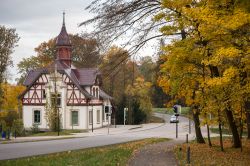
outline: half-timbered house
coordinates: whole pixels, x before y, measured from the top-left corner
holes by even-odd
[[[48,125],[45,116],[45,112],[48,104],[53,98],[57,100],[56,103],[61,115],[60,123],[63,129],[88,129],[92,127],[97,128],[107,125],[110,121],[110,117],[104,110],[104,106],[110,106],[111,97],[101,89],[101,75],[97,68],[76,68],[72,63],[71,55],[72,51],[72,47],[71,42],[66,30],[64,18],[63,19],[63,23],[60,34],[57,36],[56,43],[57,52],[56,59],[46,67],[39,69],[30,71],[27,76],[23,84],[26,86],[26,90],[22,93],[21,97],[23,108],[23,119],[24,127],[28,129],[32,127],[35,123],[40,129],[48,129]]]

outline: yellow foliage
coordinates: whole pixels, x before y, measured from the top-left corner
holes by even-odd
[[[25,89],[25,87],[24,86],[16,85],[12,85],[7,83],[3,83],[5,84],[2,84],[3,92],[4,92],[4,96],[2,100],[3,102],[2,108],[0,109],[5,110],[13,110],[18,111],[18,97]]]
[[[250,13],[245,10],[241,7],[237,6],[238,1],[230,5],[227,0],[209,1],[196,1],[196,3],[191,3],[194,1],[184,0],[177,1],[169,0],[162,0],[162,7],[166,9],[166,21],[171,16],[175,21],[171,24],[167,24],[159,30],[164,34],[170,34],[174,32],[180,32],[185,29],[186,34],[185,38],[172,40],[172,43],[163,48],[164,53],[160,59],[164,62],[161,66],[161,73],[158,79],[158,83],[163,89],[167,93],[173,96],[172,99],[185,99],[186,104],[191,107],[196,106],[205,117],[209,112],[216,116],[227,108],[230,108],[234,115],[235,121],[245,117],[241,115],[245,100],[250,97],[250,80],[249,76],[250,70],[250,37],[249,32],[250,26]],[[243,75],[247,72],[247,76]],[[207,124],[206,117],[204,119]],[[168,14],[169,10],[171,14]]]

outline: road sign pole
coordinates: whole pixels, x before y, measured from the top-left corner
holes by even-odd
[[[126,124],[126,112],[128,109],[129,108],[124,108],[124,127]]]
[[[189,116],[189,134],[191,134],[191,121]]]
[[[124,107],[124,125],[125,127],[125,123],[126,119],[125,120],[126,116],[126,111]]]
[[[108,135],[109,133],[110,123],[112,111],[111,110],[111,106],[109,106],[108,109]]]
[[[187,151],[187,164],[190,164],[191,160],[190,162],[190,146],[188,146]]]
[[[176,122],[176,138],[178,138],[178,122]]]
[[[110,118],[108,113],[108,135],[109,133],[109,118]]]

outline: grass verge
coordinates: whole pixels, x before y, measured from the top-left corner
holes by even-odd
[[[245,166],[249,165],[250,157],[250,141],[245,139],[243,141],[243,153],[239,147],[238,149],[232,148],[232,141],[229,137],[225,138],[224,139],[223,143],[225,152],[221,152],[220,149],[219,142],[219,138],[213,138],[212,141],[213,147],[209,147],[208,144],[198,144],[194,142],[189,143],[191,154],[191,165],[223,165],[232,166],[236,165]],[[175,149],[176,158],[178,159],[179,163],[180,166],[182,166],[186,165],[187,147],[189,146],[186,144],[181,144],[183,145],[178,145]],[[180,152],[180,148],[182,149]]]
[[[164,119],[160,118],[161,117],[151,116],[149,120],[149,123],[165,123]]]
[[[222,128],[222,133],[224,134],[231,135],[232,134],[230,129],[228,128]],[[210,128],[211,132],[218,134],[219,134],[219,128]],[[247,132],[245,129],[242,134],[243,136],[247,136]]]
[[[13,140],[5,140],[1,142],[0,143],[3,144],[7,144],[18,143],[33,142],[49,141],[56,140],[70,139],[79,138],[84,138],[82,137],[74,137],[70,136],[72,137],[66,137],[52,138],[43,139],[35,140],[19,140],[21,141],[17,140],[19,141]]]
[[[147,139],[120,144],[101,147],[73,151],[69,151],[65,152],[51,154],[25,158],[12,160],[5,160],[0,162],[0,165],[9,166],[16,165],[20,166],[24,166],[28,165],[30,166],[34,165],[37,166],[58,165],[62,166],[73,165],[85,165],[106,166],[104,165],[113,166],[125,166],[132,155],[136,151],[140,148],[146,145],[160,142],[169,140],[165,138],[151,138]]]
[[[42,132],[30,134],[27,136],[57,136],[57,134],[58,136],[58,132],[46,131],[47,132]],[[59,134],[62,135],[72,135],[72,133],[77,133],[88,132],[84,130],[61,130]]]

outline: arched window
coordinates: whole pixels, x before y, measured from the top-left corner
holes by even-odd
[[[93,89],[93,96],[97,95],[94,93],[96,92],[94,87]]]
[[[96,88],[96,96],[98,99],[98,88]]]

